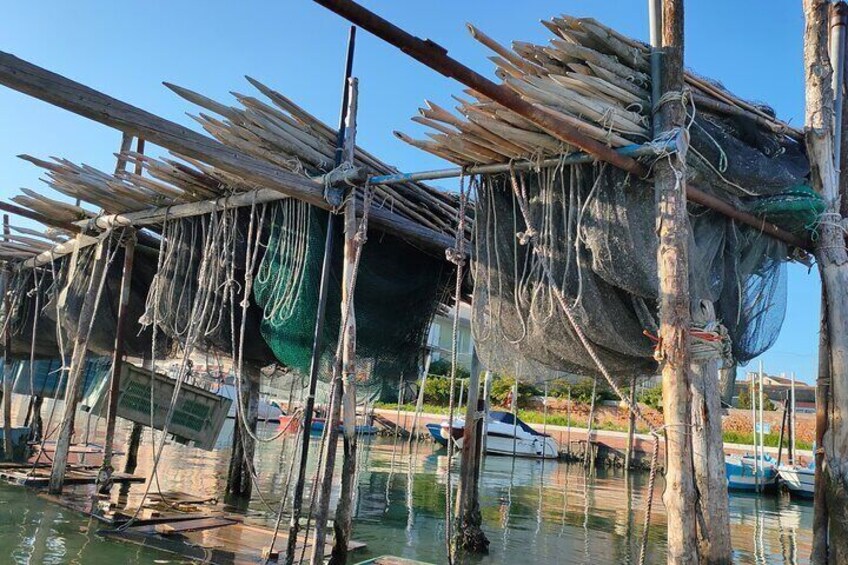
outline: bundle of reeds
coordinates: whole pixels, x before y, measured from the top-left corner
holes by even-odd
[[[468,28],[473,37],[495,53],[490,59],[496,66],[496,74],[504,84],[528,101],[554,112],[584,134],[613,147],[644,143],[650,140],[652,112],[649,46],[612,30],[593,19],[562,16],[541,23],[556,36],[546,46],[517,41],[508,49],[470,24]],[[460,117],[429,101],[413,120],[434,130],[427,133],[429,140],[418,140],[396,131],[396,136],[412,145],[461,165],[497,163],[516,159],[558,154],[572,150],[524,118],[472,90],[466,90],[472,101],[456,97]],[[742,100],[719,85],[691,73],[685,74],[694,106],[716,114],[745,117],[769,132],[801,139],[803,133],[774,117],[770,109]]]
[[[228,146],[296,173],[311,177],[324,175],[333,169],[337,131],[315,117],[283,95],[251,77],[245,78],[264,96],[265,100],[236,92],[231,92],[240,106],[229,106],[182,87],[166,83],[169,88],[185,99],[218,116],[202,112],[192,117],[211,135]],[[440,232],[454,235],[457,210],[456,197],[417,182],[407,182],[401,184],[376,186],[376,205],[386,206],[394,212],[421,225]],[[391,174],[399,171],[357,146],[354,165],[363,168],[372,175]]]
[[[9,232],[0,237],[0,260],[26,259],[52,249],[54,245],[67,241],[66,237],[49,230],[41,231],[29,228],[16,226],[10,226]]]

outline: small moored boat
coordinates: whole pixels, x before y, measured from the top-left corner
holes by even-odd
[[[747,454],[743,456],[733,455],[727,455],[725,461],[727,480],[729,490],[756,491],[758,484],[761,490],[767,490],[776,486],[777,472],[776,461],[768,455],[759,456],[759,463],[753,455]]]
[[[791,495],[809,498],[813,497],[814,493],[815,473],[815,467],[814,462],[807,466],[785,465],[781,465],[778,469],[779,482],[789,491]]]
[[[559,457],[559,446],[549,435],[543,434],[535,430],[509,412],[495,411],[490,413],[486,426],[486,454],[552,459]],[[441,436],[446,442],[450,437],[458,447],[462,447],[464,424],[464,419],[455,419],[451,433],[447,420],[441,424]]]

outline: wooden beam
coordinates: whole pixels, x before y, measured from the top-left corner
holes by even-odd
[[[324,196],[325,188],[323,184],[295,174],[256,158],[242,153],[194,131],[23,60],[0,50],[0,84],[131,135],[136,136],[187,157],[197,159],[231,174],[239,176],[255,186],[274,190],[324,209],[331,209],[341,203],[341,192],[336,189],[329,190],[327,200]],[[370,216],[374,226],[408,241],[430,252],[441,253],[452,239],[434,230],[423,227],[386,209],[374,209]]]

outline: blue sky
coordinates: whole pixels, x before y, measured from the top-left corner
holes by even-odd
[[[289,96],[317,116],[333,124],[337,121],[347,23],[308,0],[229,2],[215,0],[200,2],[8,2],[0,19],[0,49],[168,118],[194,127],[184,112],[195,110],[161,85],[162,81],[174,82],[225,102],[229,91],[252,91],[242,75],[249,74]],[[703,0],[686,4],[686,65],[693,70],[719,80],[740,96],[769,102],[782,119],[803,125],[802,3],[792,0]],[[490,0],[465,2],[364,0],[362,4],[416,35],[436,41],[471,67],[492,77],[487,51],[468,36],[464,24],[470,22],[504,44],[511,40],[548,41],[549,34],[538,21],[565,11],[574,16],[591,16],[631,36],[647,39],[647,3],[643,0],[572,0],[568,2]],[[359,144],[406,171],[443,167],[444,162],[403,144],[390,134],[394,130],[417,133],[419,128],[408,120],[426,97],[451,108],[450,94],[460,94],[461,85],[438,75],[366,33],[358,35],[355,71],[360,80]],[[14,157],[22,152],[41,157],[55,155],[110,170],[120,141],[120,133],[0,87],[0,197],[7,198],[20,187],[40,189],[38,169]],[[816,365],[819,292],[818,274],[790,265],[788,307],[783,332],[774,347],[762,356],[767,372],[796,372],[799,378],[812,382]]]

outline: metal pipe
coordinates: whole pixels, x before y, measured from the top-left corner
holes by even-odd
[[[293,565],[295,559],[303,500],[303,494],[306,478],[306,470],[310,445],[310,435],[321,354],[324,346],[323,333],[328,293],[331,276],[330,272],[335,248],[335,235],[339,217],[331,212],[328,216],[315,325],[309,375],[309,390],[305,405],[301,433],[301,449],[300,460],[293,498],[293,502],[285,560],[286,565]],[[355,47],[356,27],[351,25],[348,41],[342,100],[335,155],[335,167],[340,166],[343,156],[343,148],[345,136],[349,94],[349,80],[352,75],[353,60]],[[335,422],[328,421],[327,426],[334,426]]]
[[[661,0],[648,0],[649,24],[649,36],[651,48],[650,57],[651,89],[651,94],[652,108],[656,108],[661,96],[661,81],[659,80],[661,68],[662,52],[661,38],[662,16]],[[653,126],[653,118],[651,121]]]
[[[350,0],[316,0],[314,1],[398,48],[403,52],[436,71],[469,87],[529,120],[551,135],[621,169],[644,178],[649,169],[632,157],[620,154],[611,148],[582,134],[553,110],[529,103],[507,87],[498,85],[448,56],[444,48],[430,40],[423,40],[412,35]],[[812,248],[809,242],[750,214],[738,210],[731,205],[688,184],[686,190],[687,199],[717,211],[791,245],[808,251]]]
[[[844,83],[844,66],[846,25],[848,21],[848,4],[843,1],[833,3],[830,21],[830,59],[833,70],[832,77],[832,85],[834,97],[834,164],[836,169],[840,170],[841,158],[842,119],[844,95],[843,89]]]
[[[387,185],[413,181],[421,181],[452,178],[457,178],[465,174],[489,174],[506,172],[512,169],[521,171],[558,166],[593,162],[597,158],[585,152],[576,152],[563,156],[537,161],[527,160],[515,162],[511,164],[507,163],[450,168],[410,173],[397,173],[370,177],[367,182],[371,185]],[[622,155],[635,157],[650,156],[655,156],[665,151],[673,151],[677,149],[678,139],[666,140],[663,145],[657,144],[630,145],[614,150]]]

